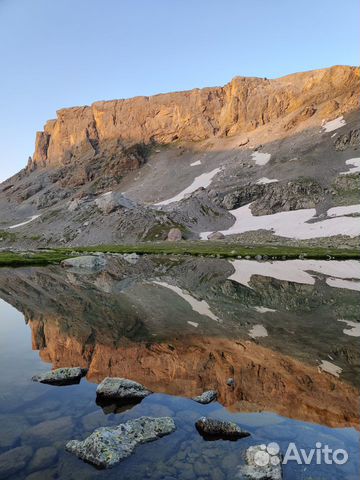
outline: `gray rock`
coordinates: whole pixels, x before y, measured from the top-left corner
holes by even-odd
[[[209,437],[227,439],[236,439],[246,437],[251,434],[241,429],[237,424],[233,422],[223,421],[206,417],[202,417],[196,421],[195,425],[200,434],[205,437]]]
[[[241,468],[242,475],[246,478],[254,480],[281,480],[283,477],[282,471],[281,456],[278,454],[273,455],[269,454],[264,445],[257,445],[249,447],[246,451],[245,458],[246,465]]]
[[[53,420],[47,420],[31,427],[23,433],[21,437],[24,444],[28,444],[42,446],[48,446],[49,444],[57,442],[69,437],[71,435],[73,428],[71,417],[67,416],[68,417],[63,417]]]
[[[228,378],[227,382],[226,382],[228,386],[234,387],[235,386],[235,382],[233,378]]]
[[[105,266],[107,262],[105,255],[86,255],[82,256],[66,259],[61,262],[62,267],[68,267],[85,269],[94,270],[99,269]]]
[[[124,254],[123,256],[124,260],[128,262],[130,264],[136,264],[138,261],[140,257],[139,255],[135,253],[130,253],[132,254]]]
[[[131,420],[112,428],[108,427],[103,427],[96,430],[88,437],[83,441],[71,440],[66,445],[66,450],[74,454],[78,457],[100,468],[110,468],[131,455],[134,451],[137,445],[155,440],[173,432],[176,428],[175,424],[172,418],[168,417],[161,417],[157,418],[147,417],[141,417],[137,419]]]
[[[5,479],[11,475],[14,475],[25,467],[31,458],[32,456],[32,448],[27,446],[23,446],[9,450],[4,453],[0,455],[0,478]]]
[[[37,450],[30,463],[28,468],[30,472],[32,472],[45,469],[49,467],[54,463],[56,459],[58,454],[57,450],[53,447],[42,447]]]
[[[170,241],[180,241],[182,238],[182,233],[180,229],[178,228],[171,228],[169,232],[168,231],[167,240]]]
[[[255,259],[258,261],[262,260],[262,256],[261,255],[257,255],[256,254]]]
[[[225,235],[218,231],[216,232],[210,233],[207,237],[208,240],[221,240],[225,239]]]
[[[79,367],[71,367],[69,368],[59,368],[52,371],[33,376],[32,379],[33,381],[47,384],[56,385],[67,385],[72,384],[79,383],[82,377],[86,375],[88,369]]]
[[[193,400],[199,403],[203,404],[207,404],[213,401],[217,398],[217,392],[213,390],[209,390],[204,392],[199,396],[194,397]]]
[[[131,209],[135,207],[134,203],[119,192],[108,192],[98,197],[95,201],[96,206],[98,207],[100,211],[106,214],[112,213],[114,211],[120,208]]]
[[[101,399],[126,400],[135,400],[142,399],[151,394],[152,392],[139,383],[127,379],[114,377],[113,378],[107,377],[98,385],[96,392],[98,398]]]

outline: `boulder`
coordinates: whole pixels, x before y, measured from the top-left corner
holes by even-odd
[[[137,445],[155,440],[171,433],[176,429],[173,419],[169,417],[161,417],[157,418],[147,417],[142,417],[128,421],[115,427],[103,427],[96,430],[88,437],[84,441],[72,440],[66,444],[66,450],[74,454],[79,458],[94,465],[99,468],[110,468],[131,455],[134,451]]]
[[[235,386],[235,382],[233,378],[228,378],[227,382],[226,382],[228,386],[233,387]]]
[[[63,417],[53,420],[47,420],[32,426],[23,433],[21,437],[23,444],[34,446],[47,446],[52,443],[63,441],[64,438],[69,438],[73,430],[73,425],[71,417],[67,416],[68,417]]]
[[[180,241],[182,238],[182,233],[180,229],[178,228],[171,228],[169,232],[168,231],[167,240],[170,241]]]
[[[60,368],[31,377],[33,381],[46,384],[55,385],[64,385],[75,384],[79,383],[82,377],[86,375],[88,369],[83,368],[79,367],[72,367],[68,368]]]
[[[25,467],[31,458],[32,456],[32,448],[27,446],[22,446],[7,451],[0,455],[0,478],[5,479],[10,476],[14,475]]]
[[[62,267],[78,268],[82,269],[95,270],[103,268],[107,263],[105,255],[86,255],[82,256],[66,259],[61,262]]]
[[[195,425],[197,429],[202,436],[206,438],[219,439],[225,439],[234,440],[240,438],[246,437],[251,434],[241,429],[237,424],[233,422],[223,421],[206,417],[202,417],[196,421]]]
[[[268,446],[264,445],[257,445],[249,447],[246,451],[245,460],[246,465],[241,468],[241,472],[243,477],[254,480],[282,480],[283,477],[281,459],[278,448],[274,449],[270,449],[272,444]],[[277,447],[279,445],[273,444]]]
[[[32,472],[45,469],[49,467],[54,463],[56,459],[58,454],[57,450],[53,447],[40,447],[35,453],[29,465],[28,469]]]
[[[139,383],[127,379],[114,377],[114,378],[106,377],[98,386],[96,392],[98,399],[121,400],[137,400],[142,399],[151,394],[152,392]]]
[[[193,400],[197,402],[202,404],[206,404],[210,403],[215,400],[216,400],[217,396],[217,392],[213,390],[209,390],[204,392],[199,396],[194,397]]]
[[[107,192],[98,197],[95,201],[95,203],[99,210],[105,214],[108,214],[120,208],[132,209],[136,206],[134,203],[119,192]]]
[[[208,240],[221,240],[225,239],[225,235],[218,231],[216,232],[210,233],[207,237]]]

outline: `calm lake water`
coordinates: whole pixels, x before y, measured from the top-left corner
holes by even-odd
[[[194,258],[186,256],[144,256],[136,260],[110,255],[105,268],[95,272],[50,266],[0,270],[0,478],[37,480],[56,479],[230,479],[241,478],[245,450],[251,445],[276,441],[284,454],[290,441],[307,452],[317,443],[348,451],[349,459],[344,465],[317,465],[315,457],[310,465],[298,465],[294,460],[284,466],[284,479],[359,479],[359,357],[360,261],[332,262],[296,261],[272,262]],[[155,442],[139,446],[134,454],[112,470],[97,470],[63,450],[69,439],[83,439],[98,427],[114,425],[143,415],[174,417],[177,428],[174,433]],[[95,399],[96,386],[105,376],[120,376],[140,382],[155,392],[135,406],[97,406]],[[203,415],[235,421],[252,435],[237,441],[206,441],[195,431],[194,422]],[[31,377],[52,367],[88,366],[88,374],[79,385],[57,387],[32,382]],[[208,389],[216,389],[219,394],[217,402],[202,406],[190,399]],[[234,387],[226,385],[230,376],[236,382]]]

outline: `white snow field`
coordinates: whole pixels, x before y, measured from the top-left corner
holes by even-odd
[[[306,223],[310,220],[316,218],[316,209],[303,209],[276,213],[270,215],[254,216],[250,209],[251,203],[229,212],[235,217],[235,222],[229,229],[221,231],[224,235],[240,234],[248,231],[265,230],[271,230],[274,234],[279,236],[297,239],[306,239],[335,236],[336,235],[346,235],[352,237],[360,235],[360,223],[359,218],[343,216],[352,213],[360,213],[360,205],[354,205],[343,207],[335,207],[328,210],[328,215],[334,218],[321,220],[315,223]],[[211,232],[201,232],[200,237],[205,240]]]
[[[153,281],[152,283],[171,290],[177,294],[181,297],[190,305],[193,310],[201,315],[204,315],[216,321],[220,321],[219,318],[214,315],[211,311],[209,306],[206,301],[202,300],[200,301],[196,299],[189,294],[178,287],[169,284],[165,282]],[[192,324],[193,325],[194,321]]]
[[[267,153],[264,153],[256,151],[251,154],[253,160],[255,161],[256,165],[264,165],[268,163],[271,157],[271,154]]]
[[[39,217],[40,217],[40,214],[36,215],[34,215],[29,218],[29,219],[25,221],[8,227],[9,229],[13,229],[19,227],[20,227],[29,223],[33,221]]]
[[[331,132],[337,129],[342,127],[342,126],[346,125],[346,122],[342,115],[341,116],[334,119],[333,120],[323,123],[323,125],[322,126],[325,132]]]
[[[360,158],[356,157],[358,158],[354,158],[346,160],[345,164],[353,167],[349,170],[345,172],[341,172],[340,175],[346,175],[358,172],[360,172]]]
[[[271,183],[278,182],[278,179],[270,179],[266,177],[263,177],[261,178],[255,183],[260,184],[267,184]]]
[[[340,261],[316,260],[292,260],[259,262],[254,260],[233,260],[229,262],[234,266],[235,272],[227,278],[245,286],[250,287],[250,282],[253,275],[258,275],[296,283],[314,285],[316,278],[310,272],[319,273],[329,277],[326,279],[329,286],[354,290],[358,290],[360,283],[350,279],[360,279],[360,261],[356,260]]]
[[[167,205],[172,203],[177,202],[185,198],[187,195],[192,193],[201,187],[206,188],[211,184],[212,180],[215,176],[217,174],[221,171],[221,168],[216,168],[208,173],[204,173],[196,177],[189,187],[183,190],[175,196],[171,198],[154,204],[158,206],[163,205]]]

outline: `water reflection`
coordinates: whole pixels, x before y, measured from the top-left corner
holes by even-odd
[[[270,418],[269,440],[288,440],[301,431],[303,421],[336,428],[359,427],[358,403],[359,338],[350,332],[357,332],[360,295],[358,291],[329,286],[327,274],[341,271],[344,280],[354,281],[344,275],[343,265],[317,266],[316,275],[311,274],[312,284],[292,282],[271,276],[267,265],[267,276],[259,275],[261,263],[256,262],[256,273],[250,275],[247,261],[241,274],[246,283],[232,277],[241,271],[241,261],[235,266],[226,260],[183,257],[143,257],[133,266],[120,257],[113,257],[101,272],[66,270],[60,267],[0,269],[0,297],[23,314],[27,327],[16,324],[16,336],[7,334],[7,342],[2,353],[4,364],[1,374],[0,416],[6,417],[10,430],[16,419],[26,437],[0,445],[0,451],[23,444],[35,444],[40,448],[48,444],[51,428],[59,429],[58,448],[66,440],[89,433],[98,426],[119,423],[119,417],[133,418],[139,414],[165,414],[167,409],[181,421],[188,443],[200,441],[193,433],[193,418],[205,411],[189,399],[208,389],[219,391],[218,402],[204,408],[229,419],[239,415],[253,424],[258,422],[259,434],[267,431],[266,423]],[[106,376],[121,376],[143,383],[156,393],[138,405],[95,405],[95,386]],[[46,363],[54,367],[73,366],[89,367],[88,379],[77,386],[58,389],[29,382],[31,376],[49,368]],[[130,459],[126,462],[128,478],[146,478],[145,470],[137,470]],[[41,433],[33,430],[39,423],[54,422]],[[85,478],[92,478],[91,467],[82,466]],[[1,317],[1,328],[7,329],[10,317]],[[223,455],[231,455],[231,447],[221,445]],[[175,452],[179,432],[169,443]],[[226,384],[229,376],[235,379],[234,389]],[[52,466],[59,476],[58,460],[54,460]],[[311,275],[301,263],[301,275]],[[77,395],[76,406],[71,399],[71,395]],[[291,422],[279,428],[275,425]],[[72,458],[69,464],[78,465]],[[355,446],[354,437],[349,444]]]

